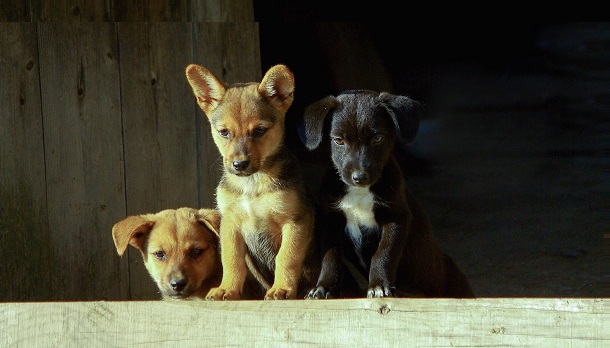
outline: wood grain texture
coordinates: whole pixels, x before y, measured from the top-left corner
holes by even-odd
[[[65,22],[83,22],[106,21],[112,21],[112,16],[113,0],[98,0],[94,1],[80,0],[56,0],[52,1],[40,0],[31,0],[32,16],[32,20],[38,22],[45,22],[58,21]],[[139,7],[134,5],[133,8]]]
[[[118,1],[114,0],[114,20],[118,22],[145,22],[143,21],[158,22],[187,21],[187,0],[141,0],[136,2]]]
[[[5,301],[30,300],[44,300],[50,298],[49,282],[51,271],[50,265],[49,234],[47,223],[47,215],[44,148],[40,92],[38,55],[36,39],[36,25],[32,23],[0,23],[0,70],[2,74],[0,82],[0,253],[4,257],[0,267],[0,300]]]
[[[185,206],[199,208],[198,185],[197,124],[196,115],[192,106],[192,93],[184,75],[185,68],[192,60],[192,32],[190,23],[176,22],[172,23],[119,23],[121,55],[121,81],[126,183],[127,215],[156,212],[165,209]],[[131,299],[159,299],[159,294],[142,263],[142,257],[139,251],[129,248]]]
[[[252,0],[217,0],[213,1],[190,1],[190,16],[189,21],[196,22],[254,22],[254,5]]]
[[[91,300],[125,298],[128,284],[119,276],[124,270],[117,257],[110,233],[113,224],[118,217],[125,213],[123,160],[121,131],[120,98],[117,33],[114,25],[110,23],[39,23],[40,74],[43,116],[48,207],[51,238],[50,248],[53,256],[51,275],[53,299]]]
[[[0,304],[0,346],[91,346],[95,347],[172,346],[228,346],[354,347],[606,347],[609,339],[603,323],[609,319],[604,299],[493,298],[469,299],[388,299],[259,301],[209,302],[96,302],[18,303]]]
[[[227,84],[242,82],[260,81],[262,77],[261,69],[260,48],[257,23],[194,23],[196,34],[195,58],[194,62],[207,68],[217,77]],[[200,150],[200,188],[203,206],[215,206],[214,193],[222,172],[220,155],[212,139],[209,122],[204,113],[197,108],[200,134],[199,146]],[[196,107],[195,98],[191,95],[192,105]]]

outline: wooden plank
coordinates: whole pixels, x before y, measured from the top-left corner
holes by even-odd
[[[254,22],[254,2],[250,0],[215,0],[211,1],[191,1],[191,7],[189,21],[196,22]]]
[[[117,33],[114,25],[110,23],[39,23],[40,74],[43,115],[48,206],[51,237],[50,247],[53,257],[51,276],[52,282],[53,300],[66,300],[119,299],[124,298],[128,288],[119,275],[122,271],[113,242],[109,235],[113,223],[125,214],[121,127]]]
[[[155,212],[169,208],[177,208],[182,206],[199,207],[198,186],[197,139],[197,122],[192,101],[192,93],[184,75],[185,68],[192,60],[193,50],[191,24],[183,22],[168,23],[119,23],[121,57],[121,80],[127,207],[127,215]],[[143,265],[140,253],[130,247],[129,252],[131,299],[160,299],[157,290]]]
[[[56,0],[52,1],[38,0],[32,0],[32,15],[33,21],[48,22],[52,21],[77,22],[111,21],[112,5],[115,0],[98,0],[94,1],[82,0]]]
[[[32,23],[0,23],[0,70],[2,74],[0,81],[0,253],[3,257],[0,279],[0,300],[5,301],[34,300],[48,300],[50,296],[50,270],[49,231],[47,221],[46,188],[45,179],[43,134],[40,92],[38,55],[36,39],[36,25]],[[27,254],[27,263],[23,260]]]
[[[136,22],[147,21],[154,22],[177,21],[187,21],[187,10],[188,8],[186,0],[160,0],[140,1],[136,4],[128,1],[118,1],[114,0],[114,20],[118,22]]]
[[[239,82],[260,81],[262,77],[261,69],[260,48],[257,23],[197,23],[195,26],[196,30],[195,63],[206,67],[224,82],[229,84]],[[201,170],[200,183],[200,190],[202,194],[202,206],[215,206],[214,193],[221,174],[221,161],[219,153],[212,139],[209,122],[203,112],[197,108],[194,97],[190,95],[190,102],[197,111],[199,123],[200,137],[200,166]]]
[[[23,303],[0,304],[0,346],[47,346],[130,347],[142,345],[160,347],[179,345],[183,346],[256,347],[279,346],[302,347],[318,346],[329,347],[480,347],[608,347],[609,336],[604,329],[608,316],[604,299],[499,298],[461,299],[388,299],[381,299],[206,302],[180,301]]]

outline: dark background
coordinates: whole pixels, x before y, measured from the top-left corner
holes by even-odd
[[[607,275],[603,266],[607,229],[607,128],[610,105],[610,25],[602,22],[573,22],[551,23],[512,21],[462,21],[415,24],[407,20],[332,22],[308,22],[309,19],[326,20],[316,6],[301,5],[300,12],[290,8],[262,8],[260,2],[254,5],[260,26],[262,71],[277,63],[287,64],[295,73],[296,83],[295,102],[291,110],[298,118],[303,106],[324,96],[355,88],[366,88],[407,95],[424,103],[426,110],[418,138],[409,151],[410,157],[404,168],[409,176],[409,184],[429,213],[438,239],[445,250],[452,255],[470,278],[479,296],[607,296]],[[344,15],[347,20],[359,18],[361,12]],[[292,22],[273,22],[272,18],[293,18]]]

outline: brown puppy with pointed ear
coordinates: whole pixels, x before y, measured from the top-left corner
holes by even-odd
[[[116,223],[112,229],[112,235],[118,254],[122,257],[129,244],[141,252],[145,266],[161,292],[163,299],[204,299],[209,290],[219,284],[222,274],[220,258],[218,233],[221,219],[219,212],[213,209],[195,209],[185,207],[177,209],[167,209],[154,214],[145,214],[130,216]]]
[[[360,297],[474,297],[473,292],[466,277],[451,258],[441,250],[433,234],[430,221],[407,186],[405,176],[396,156],[399,147],[411,143],[417,135],[422,108],[420,103],[408,97],[364,90],[354,90],[327,97],[306,107],[301,135],[308,149],[316,149],[325,138],[330,142],[330,156],[333,166],[325,176],[320,201],[323,206],[326,235],[337,240],[337,247],[327,250],[318,284],[308,293],[308,298],[320,298],[335,297],[347,294]],[[337,279],[343,279],[344,267],[357,280],[362,280],[362,289],[347,288],[338,283]],[[330,131],[325,131],[325,118],[330,121]]]
[[[239,83],[228,87],[204,67],[193,64],[187,67],[186,76],[198,103],[210,122],[213,139],[223,159],[223,174],[216,191],[217,206],[223,217],[220,230],[222,253],[223,277],[220,286],[211,290],[206,298],[213,300],[240,300],[248,267],[266,289],[265,299],[288,299],[303,298],[307,288],[314,284],[318,273],[316,264],[317,258],[313,257],[315,211],[313,202],[308,198],[298,161],[284,144],[284,134],[285,116],[294,99],[294,78],[292,72],[284,65],[273,66],[265,74],[261,82]],[[252,262],[245,262],[249,256]]]

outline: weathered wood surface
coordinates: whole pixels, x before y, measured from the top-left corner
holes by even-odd
[[[0,250],[4,256],[0,270],[0,298],[10,298],[14,300],[49,300],[51,291],[49,284],[51,271],[50,267],[49,234],[47,222],[47,204],[45,174],[43,133],[42,122],[36,28],[35,23],[6,23],[0,26],[0,111]]]
[[[224,22],[254,21],[254,6],[252,0],[212,0],[198,1],[176,0],[125,1],[107,0],[97,1],[75,0],[58,0],[50,1],[28,0],[3,0],[0,4],[0,21],[21,21],[44,22],[51,21],[74,22],[106,21],[117,22],[151,22],[190,21],[197,22],[201,21]]]
[[[125,200],[119,71],[116,28],[112,23],[39,23],[40,79],[41,83],[48,213],[52,259],[51,269],[53,300],[65,299],[65,293],[80,299],[118,298],[122,287],[115,268],[119,265],[109,228],[125,211]],[[100,288],[99,284],[114,284]]]
[[[441,299],[377,299],[297,301],[173,302],[71,302],[49,303],[0,303],[0,347],[25,347],[76,346],[99,347],[167,346],[246,347],[288,346],[293,347],[317,346],[324,347],[581,347],[607,347],[609,339],[607,327],[608,312],[603,299],[495,298],[484,298],[471,300]]]

